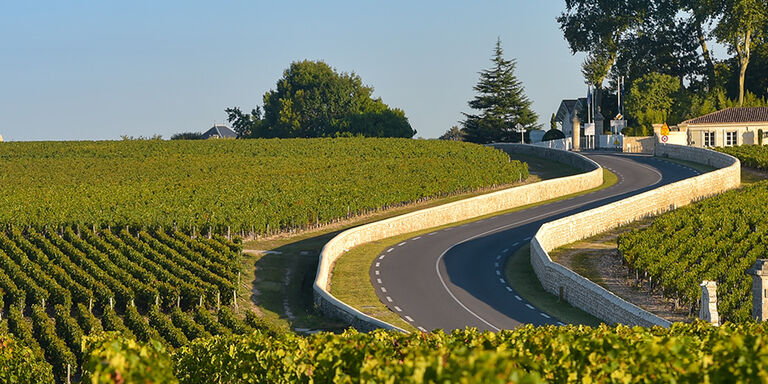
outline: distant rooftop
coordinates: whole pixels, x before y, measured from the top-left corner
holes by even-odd
[[[710,113],[696,118],[685,121],[681,124],[704,124],[739,123],[768,123],[768,107],[734,107]]]
[[[225,125],[216,124],[202,135],[204,139],[215,138],[236,138],[238,134]]]

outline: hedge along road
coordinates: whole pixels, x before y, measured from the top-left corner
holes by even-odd
[[[380,300],[407,322],[422,331],[437,329],[461,329],[468,327],[494,331],[514,328],[523,324],[563,324],[559,320],[535,307],[517,294],[507,283],[504,276],[504,264],[509,256],[527,243],[543,223],[584,211],[699,174],[697,170],[647,155],[629,154],[583,153],[588,157],[617,175],[619,180],[613,186],[591,193],[563,200],[436,231],[411,238],[385,250],[376,258],[370,269],[370,279]]]

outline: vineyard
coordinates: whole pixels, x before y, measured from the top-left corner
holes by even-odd
[[[514,330],[492,333],[473,330],[408,334],[380,331],[364,334],[350,331],[340,334],[321,333],[306,337],[289,334],[275,335],[258,331],[242,336],[224,335],[197,339],[184,347],[169,352],[162,344],[140,342],[115,334],[104,334],[86,338],[84,368],[94,379],[112,382],[117,376],[129,382],[182,383],[358,383],[362,382],[431,383],[507,383],[666,382],[689,383],[726,382],[756,383],[768,380],[768,337],[765,324],[711,326],[703,323],[689,324],[678,323],[669,328],[614,327],[552,326],[541,327],[525,326]],[[50,382],[41,372],[35,381]]]
[[[751,277],[745,273],[758,258],[766,258],[768,241],[768,216],[765,212],[765,205],[768,200],[768,181],[764,181],[719,195],[660,216],[649,227],[621,235],[618,240],[618,249],[627,265],[636,271],[637,278],[647,280],[651,290],[656,290],[675,302],[676,306],[689,310],[690,314],[697,313],[701,291],[699,284],[704,280],[717,281],[718,311],[722,320],[737,322],[749,321],[752,309]],[[728,152],[736,155],[739,151],[732,151],[729,147]],[[760,149],[764,154],[768,154],[765,149]]]
[[[768,171],[768,150],[765,146],[753,145],[746,145],[744,146],[722,147],[714,148],[717,150],[728,154],[738,158],[744,166],[759,169],[764,171]]]
[[[7,322],[4,326],[38,357],[49,363],[55,376],[61,381],[68,376],[76,377],[83,358],[81,344],[83,336],[112,330],[140,341],[157,340],[170,349],[179,348],[198,338],[214,335],[244,334],[264,327],[263,321],[252,312],[245,310],[245,320],[233,310],[238,292],[240,245],[218,235],[192,237],[179,231],[114,229],[68,226],[52,230],[10,227],[0,233],[0,313]]]
[[[261,234],[313,226],[387,207],[434,197],[516,182],[528,176],[527,166],[497,150],[473,144],[430,140],[352,138],[348,139],[235,140],[192,141],[50,142],[1,143],[0,153],[0,222],[19,226],[48,225],[159,227],[201,232]]]

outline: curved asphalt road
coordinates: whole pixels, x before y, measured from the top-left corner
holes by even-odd
[[[670,183],[694,176],[699,172],[690,168],[645,155],[594,153],[585,154],[617,175],[619,179],[615,185],[596,192],[433,232],[409,239],[386,250],[376,258],[370,270],[370,278],[381,301],[405,320],[424,332],[439,328],[447,330],[469,327],[495,331],[514,328],[523,324],[562,324],[556,319],[532,306],[514,292],[505,281],[503,270],[506,258],[528,242],[543,223],[609,203]]]

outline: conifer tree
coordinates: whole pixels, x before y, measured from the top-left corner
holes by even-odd
[[[522,84],[514,74],[516,63],[514,59],[508,60],[503,57],[503,52],[500,38],[498,38],[492,59],[493,67],[480,71],[480,78],[478,84],[473,88],[478,94],[468,104],[472,109],[480,111],[476,114],[464,113],[465,119],[462,123],[466,141],[481,143],[512,141],[519,141],[521,135],[515,131],[516,124],[520,124],[528,130],[541,128],[537,125],[538,118],[537,114],[531,110],[531,103],[525,94]]]

